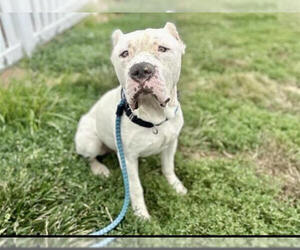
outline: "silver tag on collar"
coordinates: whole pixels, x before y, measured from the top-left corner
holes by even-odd
[[[154,126],[152,129],[153,134],[156,135],[158,134],[158,129]]]

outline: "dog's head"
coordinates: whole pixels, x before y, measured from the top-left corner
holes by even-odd
[[[165,107],[170,100],[171,91],[176,85],[179,79],[181,64],[181,56],[184,54],[185,46],[181,40],[174,24],[167,22],[164,28],[156,29],[152,29],[140,30],[125,34],[120,30],[114,31],[112,35],[113,49],[111,59],[120,83],[124,89],[127,100],[130,106],[133,110],[138,108],[139,100],[142,95],[149,95],[153,96],[153,100],[158,101],[161,107]]]

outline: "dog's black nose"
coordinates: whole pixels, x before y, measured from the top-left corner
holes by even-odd
[[[141,83],[144,81],[149,79],[153,76],[155,69],[153,65],[149,63],[145,62],[141,62],[141,63],[134,64],[130,69],[130,70],[129,74],[131,78],[137,82]]]

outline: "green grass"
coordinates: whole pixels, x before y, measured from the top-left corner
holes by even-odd
[[[111,170],[112,176],[106,179],[93,176],[84,159],[76,155],[73,140],[78,120],[101,95],[118,84],[110,60],[110,35],[114,29],[120,28],[125,32],[148,27],[162,27],[167,20],[175,22],[187,47],[179,86],[185,121],[176,156],[176,171],[189,191],[185,197],[178,196],[169,186],[161,174],[159,159],[155,156],[140,160],[140,177],[144,187],[146,203],[152,216],[152,221],[144,222],[135,217],[130,209],[121,225],[110,234],[141,234],[145,235],[164,234],[219,234],[298,234],[300,230],[300,70],[299,15],[291,14],[144,14],[108,15],[108,22],[100,22],[99,18],[91,17],[38,50],[31,59],[24,60],[9,71],[23,73],[9,77],[0,88],[0,235],[49,234],[87,234],[103,227],[109,223],[108,211],[114,217],[118,214],[123,202],[123,183],[116,156],[111,154],[104,160]]]

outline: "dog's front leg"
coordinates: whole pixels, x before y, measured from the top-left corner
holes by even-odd
[[[138,167],[138,158],[134,157],[127,157],[129,156],[125,157],[126,161],[129,182],[130,194],[131,201],[133,210],[134,210],[135,215],[136,215],[144,219],[150,219],[150,215],[149,214],[144,200],[143,189],[139,178]]]
[[[168,182],[176,191],[177,193],[182,194],[186,194],[187,190],[177,176],[176,176],[174,168],[174,159],[176,151],[177,145],[177,140],[176,138],[169,146],[169,147],[162,151],[161,155],[162,171]]]

